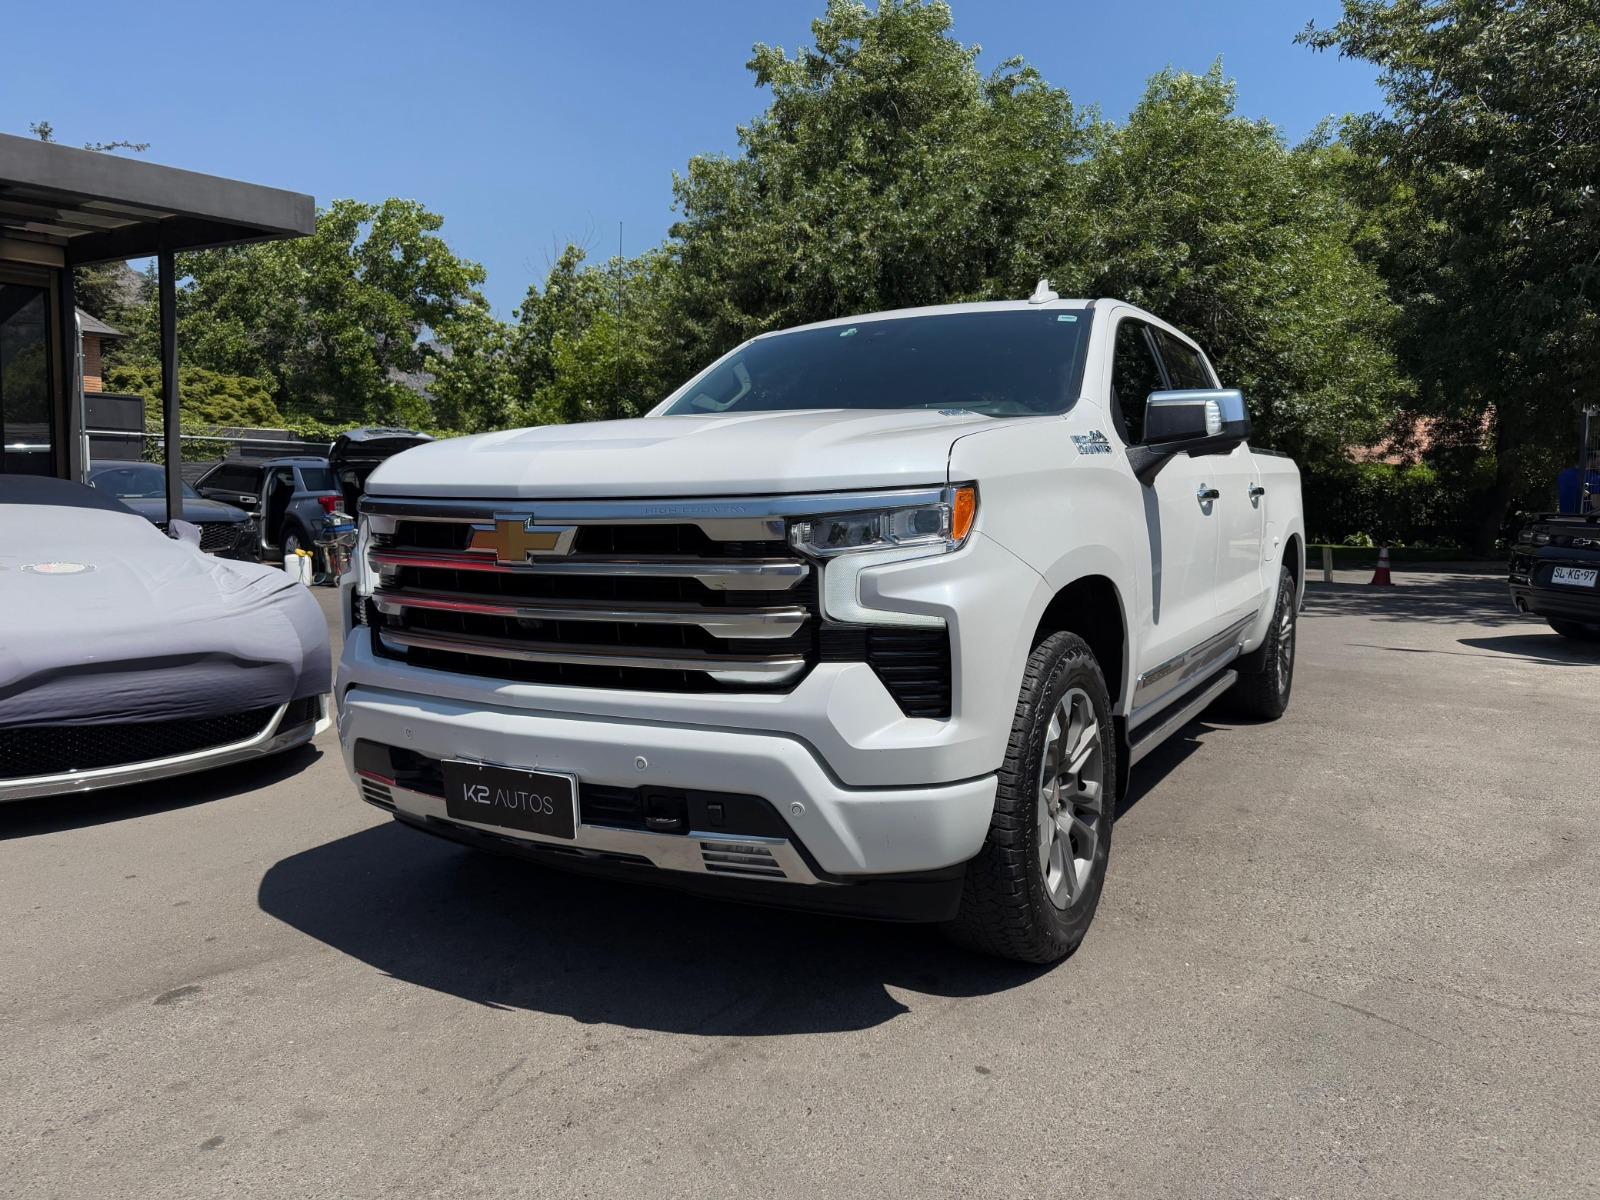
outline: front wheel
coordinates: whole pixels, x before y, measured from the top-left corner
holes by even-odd
[[[1117,747],[1105,678],[1089,646],[1076,635],[1060,632],[1042,642],[1029,657],[1005,760],[999,773],[995,808],[985,845],[968,865],[960,913],[949,931],[960,942],[987,953],[1031,963],[1050,963],[1068,955],[1083,941],[1097,906],[1106,873],[1116,803]]]
[[[1295,661],[1297,588],[1293,574],[1286,565],[1280,569],[1274,609],[1267,637],[1259,648],[1237,662],[1238,681],[1227,695],[1227,706],[1239,715],[1273,721],[1282,716],[1288,705],[1292,688]]]

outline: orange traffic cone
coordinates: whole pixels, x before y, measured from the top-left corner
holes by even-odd
[[[1388,546],[1381,546],[1376,570],[1369,585],[1386,586],[1393,586],[1393,581],[1391,577]]]

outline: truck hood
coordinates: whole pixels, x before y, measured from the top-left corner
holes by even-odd
[[[946,481],[950,447],[958,437],[995,423],[995,419],[967,412],[949,414],[922,410],[810,410],[654,417],[507,431],[434,442],[405,451],[381,465],[368,480],[367,491],[373,495],[568,498],[646,497],[771,494],[928,484]]]

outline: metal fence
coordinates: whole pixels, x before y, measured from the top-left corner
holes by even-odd
[[[326,455],[332,443],[305,440],[292,436],[281,437],[263,436],[263,430],[246,430],[235,433],[182,434],[180,441],[182,477],[191,484],[224,459],[237,458],[257,461],[295,455]],[[84,432],[87,444],[85,459],[91,466],[112,462],[142,461],[165,463],[166,438],[160,433],[91,427]]]

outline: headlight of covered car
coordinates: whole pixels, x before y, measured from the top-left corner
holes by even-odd
[[[805,554],[823,560],[821,596],[825,615],[835,622],[903,626],[943,626],[943,618],[928,614],[866,608],[860,600],[860,577],[864,570],[899,562],[943,555],[962,548],[971,534],[977,514],[977,486],[968,483],[945,489],[936,501],[920,497],[916,502],[810,517],[790,524],[790,543]]]

